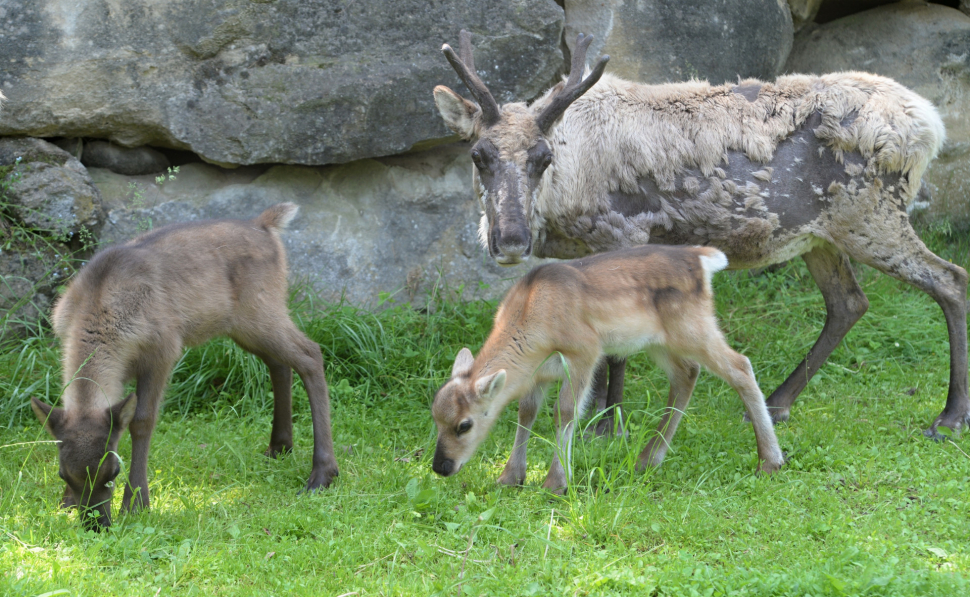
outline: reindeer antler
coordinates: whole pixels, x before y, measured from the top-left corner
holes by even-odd
[[[572,58],[569,77],[563,89],[552,99],[550,103],[540,114],[537,118],[537,124],[542,132],[546,133],[553,123],[562,115],[569,105],[594,85],[600,78],[610,57],[606,55],[601,57],[591,73],[586,79],[581,80],[585,67],[587,49],[593,40],[593,35],[585,36],[579,32]]]
[[[471,34],[463,29],[460,33],[460,58],[448,44],[443,45],[442,50],[447,59],[478,102],[482,111],[482,115],[485,126],[491,126],[499,121],[499,107],[494,98],[477,74],[475,69],[471,41]]]

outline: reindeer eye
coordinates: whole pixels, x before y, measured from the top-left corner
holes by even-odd
[[[471,152],[471,158],[474,164],[480,167],[482,164],[482,156],[481,152],[477,149],[473,149]]]
[[[471,429],[473,424],[471,420],[465,420],[460,423],[455,433],[459,436],[467,432]]]
[[[543,169],[547,168],[551,163],[554,157],[550,154],[546,154],[542,159],[540,163]]]

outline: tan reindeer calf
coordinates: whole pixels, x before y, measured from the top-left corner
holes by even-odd
[[[286,255],[279,235],[299,210],[292,202],[270,207],[253,220],[218,220],[169,225],[97,253],[72,281],[53,311],[53,328],[63,345],[63,408],[55,408],[35,398],[31,404],[36,415],[59,442],[60,475],[66,483],[63,506],[79,506],[83,520],[92,525],[92,511],[99,527],[110,526],[110,504],[114,480],[121,468],[115,451],[124,428],[131,429],[132,458],[121,510],[125,511],[149,506],[147,470],[149,446],[167,381],[184,348],[224,334],[267,364],[274,392],[274,415],[268,457],[292,450],[291,383],[294,368],[302,379],[309,398],[314,437],[313,464],[306,490],[327,487],[339,473],[332,445],[328,392],[320,347],[298,330],[289,318]],[[137,392],[123,399],[124,384],[134,378]]]
[[[498,309],[492,331],[477,358],[465,347],[456,358],[450,379],[437,393],[431,410],[439,432],[432,470],[443,476],[453,475],[467,462],[508,403],[519,400],[518,427],[513,451],[498,482],[511,485],[524,483],[526,472],[526,443],[549,383],[563,378],[557,409],[557,450],[543,487],[562,491],[571,476],[558,457],[564,454],[569,468],[574,422],[587,402],[594,371],[605,355],[625,356],[644,349],[667,373],[670,383],[668,405],[657,432],[639,456],[639,468],[660,465],[690,399],[701,363],[739,392],[752,421],[761,462],[759,470],[770,474],[784,463],[764,399],[747,358],[729,348],[717,324],[710,281],[712,274],[728,266],[727,258],[717,249],[705,247],[677,247],[650,245],[537,267],[515,284]]]

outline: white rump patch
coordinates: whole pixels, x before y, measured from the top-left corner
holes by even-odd
[[[724,270],[728,265],[728,260],[724,253],[715,249],[707,248],[711,252],[707,255],[700,255],[699,259],[704,270],[706,283],[705,284],[707,290],[710,291],[711,280],[714,273]]]
[[[279,229],[286,229],[288,226],[298,213],[299,209],[298,205],[291,203],[281,203],[282,210],[277,220],[277,222]]]

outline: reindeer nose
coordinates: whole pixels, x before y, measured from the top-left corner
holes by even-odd
[[[493,232],[493,246],[497,249],[493,255],[500,264],[513,264],[518,263],[525,257],[529,256],[531,248],[531,238],[527,227],[519,226],[496,228]]]
[[[440,447],[441,446],[437,446],[432,466],[433,471],[442,476],[447,477],[455,472],[455,464],[454,460],[446,457]]]
[[[451,475],[453,471],[454,467],[454,461],[450,459],[444,459],[440,461],[435,460],[432,467],[434,472],[442,476],[447,477]]]

